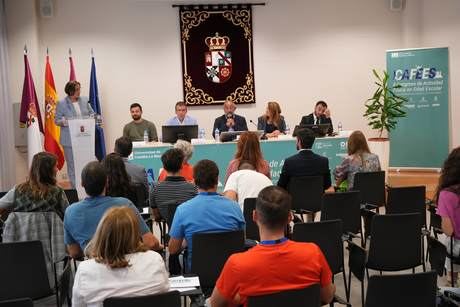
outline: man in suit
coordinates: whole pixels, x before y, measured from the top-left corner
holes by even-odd
[[[322,101],[318,101],[315,106],[314,112],[308,115],[302,117],[301,121],[299,125],[313,125],[326,124],[330,124],[330,126],[328,130],[328,134],[332,134],[333,130],[332,121],[330,117],[330,111],[326,102]]]
[[[145,196],[148,197],[149,187],[147,174],[145,168],[139,165],[129,162],[128,158],[132,151],[133,146],[131,140],[127,137],[121,137],[116,140],[115,145],[114,152],[118,153],[122,158],[124,162],[126,170],[133,184],[142,184],[145,188]]]
[[[70,135],[70,131],[68,125],[68,120],[70,119],[86,117],[94,115],[94,112],[88,102],[88,99],[80,97],[80,83],[77,81],[69,81],[65,87],[65,92],[68,96],[57,103],[55,115],[55,124],[61,127],[60,130],[60,142],[64,150],[64,154],[67,165],[67,171],[69,179],[73,188],[75,188],[75,173],[73,153]]]
[[[331,185],[331,179],[328,158],[313,153],[311,149],[315,139],[315,136],[313,131],[309,129],[300,129],[297,133],[297,145],[298,153],[286,159],[283,166],[278,183],[278,186],[287,189],[289,182],[292,177],[313,176],[323,176],[323,184],[324,190],[328,189]]]
[[[234,114],[236,107],[235,103],[231,99],[227,99],[224,104],[224,115],[221,116],[215,119],[214,125],[212,133],[218,128],[220,132],[235,131],[247,131],[248,129],[246,121],[244,117]]]

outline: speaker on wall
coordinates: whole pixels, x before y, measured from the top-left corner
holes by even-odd
[[[53,0],[40,0],[39,3],[40,9],[40,13],[41,17],[46,18],[51,18],[55,15],[54,14]]]
[[[402,11],[404,7],[404,4],[405,0],[390,0],[390,10],[393,11]]]

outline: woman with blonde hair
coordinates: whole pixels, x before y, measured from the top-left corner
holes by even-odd
[[[378,156],[370,152],[365,135],[360,131],[354,131],[349,137],[347,145],[348,156],[343,160],[341,164],[337,166],[334,172],[337,187],[341,190],[351,190],[353,187],[354,177],[357,172],[368,172],[377,171],[381,170]]]
[[[241,134],[239,139],[237,143],[237,151],[233,160],[230,161],[226,172],[225,182],[232,173],[238,170],[241,161],[245,161],[251,163],[254,167],[256,171],[265,175],[271,180],[270,168],[268,163],[263,157],[261,150],[260,145],[257,134],[253,132],[248,131]]]
[[[44,212],[51,211],[56,212],[59,217],[63,219],[65,210],[68,206],[68,201],[66,196],[64,190],[57,185],[56,175],[58,170],[57,165],[57,157],[53,154],[45,152],[41,152],[34,155],[27,180],[13,188],[0,200],[0,214],[9,210],[17,212]]]
[[[169,290],[168,274],[162,256],[144,246],[139,235],[139,224],[137,216],[131,208],[123,206],[121,207],[114,207],[106,211],[98,226],[93,238],[85,249],[85,253],[89,259],[80,264],[77,271],[73,288],[72,306],[103,306],[104,299],[115,296],[121,297],[126,296],[141,296],[165,292]]]
[[[284,118],[281,114],[281,108],[277,102],[272,101],[268,103],[266,109],[265,114],[259,117],[257,126],[258,130],[264,130],[266,137],[270,138],[272,137],[276,137],[281,134],[284,134],[286,129],[286,124]]]

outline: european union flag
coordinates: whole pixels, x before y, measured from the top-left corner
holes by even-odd
[[[96,69],[94,57],[92,57],[92,62],[90,80],[89,102],[97,116],[97,123],[95,131],[95,154],[98,160],[100,161],[105,157],[106,153],[105,145],[104,132],[102,126],[99,124],[102,123],[102,112],[99,100],[98,91],[98,87],[96,75]]]

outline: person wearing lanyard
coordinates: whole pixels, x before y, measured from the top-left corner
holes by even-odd
[[[227,261],[218,279],[211,298],[211,306],[216,307],[222,307],[230,305],[240,305],[247,306],[247,297],[263,295],[288,290],[305,288],[314,284],[321,284],[320,296],[323,304],[329,304],[334,297],[335,287],[332,283],[332,274],[324,255],[316,244],[290,241],[283,235],[287,225],[291,220],[291,197],[284,189],[274,186],[264,188],[260,193],[256,201],[256,208],[253,213],[253,218],[258,226],[261,240],[258,245],[245,252],[233,254]],[[299,262],[299,258],[306,260]]]
[[[60,126],[60,143],[64,150],[64,154],[67,166],[67,172],[72,188],[75,188],[75,173],[73,153],[69,128],[68,123],[68,119],[82,118],[92,116],[95,114],[93,110],[88,102],[88,98],[84,98],[80,97],[80,83],[77,81],[70,81],[66,84],[65,89],[66,97],[57,103],[55,117],[55,124]]]

